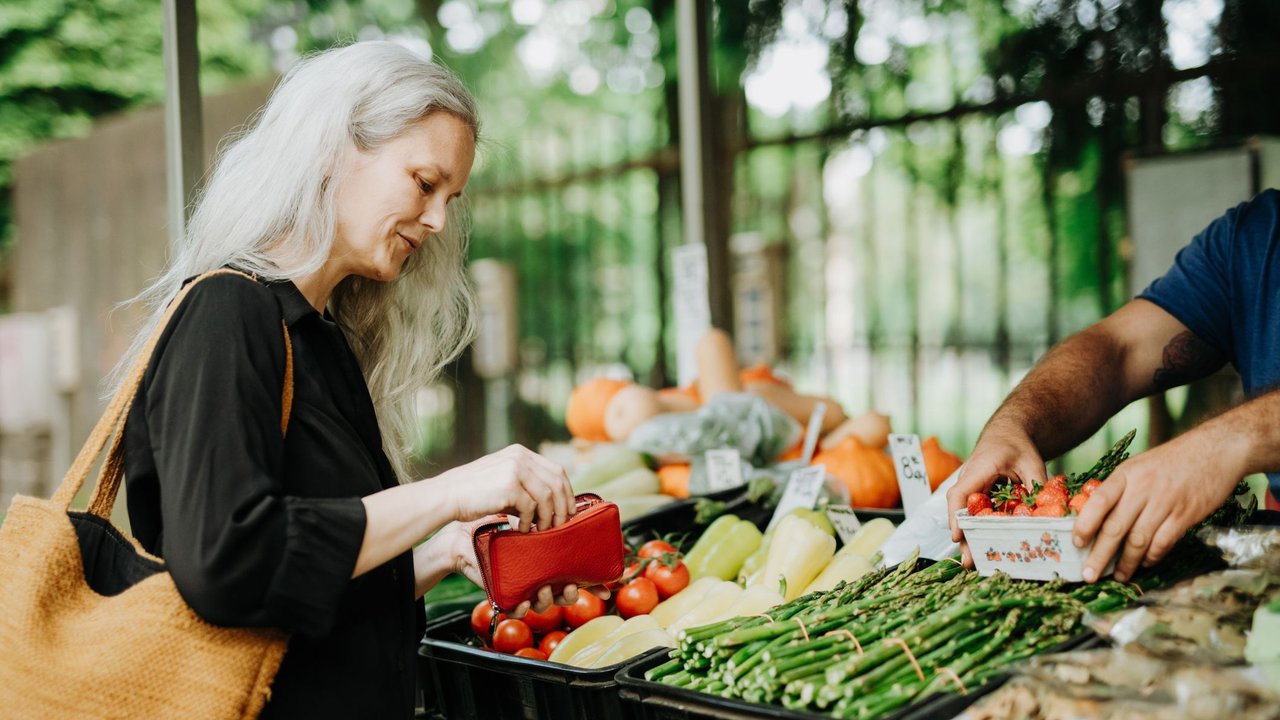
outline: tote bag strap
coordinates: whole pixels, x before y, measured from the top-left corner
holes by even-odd
[[[124,422],[142,381],[145,372],[158,341],[176,310],[193,287],[204,280],[219,275],[230,274],[239,275],[256,282],[252,276],[236,270],[220,269],[202,274],[182,288],[168,307],[132,366],[126,379],[116,392],[53,496],[53,500],[68,509],[109,440],[113,439],[96,482],[88,508],[89,513],[108,520],[123,477],[124,458],[123,453]],[[293,363],[291,342],[287,325],[281,320],[285,340],[286,360],[282,398],[281,434],[285,433],[290,415],[293,392]]]

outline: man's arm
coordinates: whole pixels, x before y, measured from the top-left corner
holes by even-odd
[[[1113,414],[1135,399],[1212,374],[1226,361],[1221,354],[1189,332],[1185,326],[1158,305],[1144,300],[1134,300],[1098,323],[1065,340],[1046,355],[1019,384],[987,423],[959,481],[947,495],[953,540],[963,540],[954,518],[970,493],[984,491],[999,477],[1013,478],[1026,484],[1045,481],[1044,457],[1056,457],[1095,433]],[[967,546],[964,550],[966,564],[969,560]]]
[[[1094,434],[1111,416],[1136,399],[1206,377],[1222,367],[1226,359],[1159,306],[1144,300],[1134,300],[1103,320],[1064,341],[1048,353],[1019,384],[989,421],[987,428],[1021,427],[1043,457],[1055,458]]]
[[[1111,558],[1120,552],[1114,577],[1122,582],[1130,578],[1140,563],[1148,566],[1160,560],[1189,529],[1220,507],[1232,494],[1240,479],[1250,474],[1280,470],[1280,390],[1274,390],[1242,404],[1164,444],[1133,457],[1121,464],[1107,481],[1096,490],[1085,505],[1074,525],[1073,542],[1081,548],[1096,540],[1082,572],[1086,581],[1096,581]]]

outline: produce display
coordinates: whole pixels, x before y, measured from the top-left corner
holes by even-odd
[[[1017,660],[1054,648],[1078,632],[1084,612],[1101,613],[1128,605],[1139,595],[1139,588],[1110,581],[1078,586],[1014,581],[1003,575],[984,578],[950,560],[920,567],[913,557],[896,568],[872,571],[851,582],[842,580],[831,589],[808,593],[756,616],[744,616],[680,630],[670,660],[647,671],[646,678],[670,685],[744,700],[824,713],[837,717],[876,717],[929,694],[976,687]]]
[[[1274,718],[1280,713],[1280,637],[1275,622],[1280,613],[1280,568],[1271,551],[1280,543],[1280,532],[1273,528],[1245,528],[1229,531],[1213,528],[1205,532],[1219,537],[1228,536],[1233,544],[1253,546],[1249,561],[1229,552],[1227,557],[1236,567],[1195,577],[1171,588],[1143,595],[1133,607],[1093,617],[1087,623],[1112,645],[1106,648],[1043,656],[1018,666],[1013,680],[966,711],[965,717],[975,720],[1020,720],[1046,717],[1095,718],[1190,719],[1231,717],[1242,720]]]
[[[678,595],[690,585],[689,573],[676,547],[660,540],[653,540],[644,544],[631,559],[623,576],[612,588],[612,598],[607,602],[584,590],[579,593],[575,604],[567,607],[553,606],[541,613],[529,612],[521,619],[508,618],[501,613],[491,636],[492,605],[482,599],[471,611],[471,630],[485,648],[530,659],[547,660],[585,668],[606,667],[656,647],[672,647],[675,641],[650,614],[660,607],[659,603]]]
[[[656,510],[668,502],[724,489],[710,484],[704,455],[712,450],[735,449],[743,462],[743,484],[751,479],[751,473],[770,475],[781,485],[801,457],[805,429],[819,403],[826,407],[817,429],[818,452],[811,462],[825,465],[831,487],[838,490],[834,502],[870,509],[900,508],[901,501],[895,469],[886,449],[892,428],[889,417],[872,410],[851,418],[832,398],[797,393],[788,382],[763,365],[742,369],[734,356],[732,342],[723,331],[711,329],[696,346],[697,379],[690,387],[653,389],[613,378],[597,378],[580,383],[571,393],[566,410],[566,424],[576,443],[564,455],[571,463],[585,456],[573,479],[576,491],[591,491],[619,504],[625,522]],[[961,457],[942,448],[936,437],[924,437],[920,446],[931,487],[936,489],[963,462]]]
[[[436,667],[481,678],[485,686],[510,674],[522,699],[571,695],[569,702],[534,711],[522,703],[518,717],[616,717],[620,692],[588,710],[576,685],[607,695],[611,680],[657,696],[730,707],[735,717],[768,716],[778,708],[843,718],[879,718],[904,709],[912,717],[954,717],[963,710],[971,720],[1051,718],[1280,718],[1280,560],[1280,531],[1205,536],[1232,558],[1233,570],[1206,575],[1218,556],[1184,539],[1160,566],[1140,570],[1133,583],[1078,583],[1089,548],[1074,548],[1073,521],[1128,455],[1136,432],[1126,434],[1087,470],[1027,486],[1007,479],[971,496],[958,516],[978,569],[968,571],[954,558],[933,562],[914,555],[894,567],[883,567],[881,549],[903,517],[899,470],[914,501],[908,444],[894,440],[895,457],[889,454],[892,419],[872,409],[852,415],[831,398],[800,393],[768,366],[740,367],[727,334],[711,329],[696,347],[697,380],[683,387],[651,388],[625,380],[598,377],[578,384],[567,401],[566,423],[574,442],[551,447],[569,470],[574,491],[594,493],[619,506],[625,543],[635,548],[606,602],[584,590],[574,606],[494,620],[484,599],[472,607],[469,639],[460,613],[430,650]],[[965,461],[931,436],[920,437],[920,461],[934,492]],[[1229,501],[1204,524],[1239,524],[1256,505]],[[908,530],[895,539],[894,559],[920,541]],[[810,504],[772,518],[793,476],[788,501]],[[863,522],[850,537],[849,515],[826,511],[847,504]],[[1100,636],[1113,646],[1102,650],[1057,652],[1099,643]],[[1163,592],[1173,581],[1193,574],[1197,580]],[[823,466],[826,474],[801,472],[807,464]],[[984,698],[966,710],[970,693]]]

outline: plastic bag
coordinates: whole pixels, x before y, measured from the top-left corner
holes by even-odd
[[[955,556],[960,552],[960,545],[952,541],[948,519],[946,494],[955,483],[963,470],[963,464],[935,490],[924,504],[907,515],[906,519],[880,548],[884,565],[891,566],[901,562],[918,548],[921,557],[937,560]]]
[[[1210,526],[1198,531],[1197,536],[1208,545],[1218,548],[1222,552],[1224,560],[1233,567],[1280,570],[1280,528],[1264,526],[1219,527]]]
[[[1019,670],[1021,675],[962,714],[972,720],[1015,720],[1025,718],[1105,718],[1109,720],[1194,720],[1229,717],[1233,720],[1260,720],[1277,717],[1277,699],[1261,672],[1253,668],[1229,667],[1167,661],[1114,649],[1106,649],[1044,656],[1027,661]]]
[[[692,413],[672,413],[656,416],[635,429],[628,439],[629,447],[659,458],[664,462],[690,462],[694,457],[711,449],[734,448],[751,463],[758,466],[769,464],[799,440],[802,430],[799,423],[760,397],[750,393],[721,393]]]

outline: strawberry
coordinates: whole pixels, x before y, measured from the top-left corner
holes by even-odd
[[[993,515],[997,514],[995,510],[991,507],[986,507],[979,510],[976,514],[976,516],[982,516]]]
[[[1014,516],[1031,516],[1034,514],[1031,508],[1025,504],[1021,503],[1016,503],[1011,513],[1010,514]]]
[[[1036,506],[1057,504],[1060,505],[1066,505],[1069,497],[1065,486],[1046,484],[1035,495],[1034,503]]]
[[[994,508],[991,498],[986,493],[978,492],[973,492],[967,498],[967,510],[970,516],[976,516],[980,514],[982,510]]]
[[[1064,505],[1057,503],[1051,503],[1053,504],[1038,505],[1030,514],[1035,517],[1062,517],[1067,513]]]
[[[1011,514],[1017,504],[1023,503],[1027,493],[1024,487],[1018,482],[1008,481],[993,492],[992,497],[995,509]]]
[[[1070,500],[1068,507],[1072,513],[1078,515],[1082,510],[1085,504],[1091,496],[1089,493],[1082,491]]]
[[[1095,478],[1087,481],[1082,485],[1081,493],[1088,495],[1093,493],[1103,482]]]

